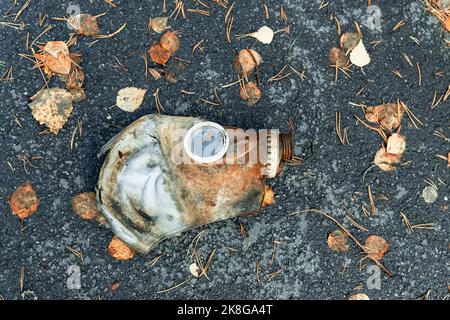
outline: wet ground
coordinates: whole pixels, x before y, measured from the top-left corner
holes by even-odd
[[[21,31],[0,25],[0,61],[13,68],[14,81],[0,81],[0,104],[2,112],[0,131],[0,191],[2,210],[0,217],[0,296],[6,299],[36,298],[41,299],[235,299],[343,299],[354,293],[363,292],[373,299],[414,299],[431,290],[429,298],[440,299],[448,293],[449,179],[447,164],[434,155],[449,152],[449,143],[433,135],[436,129],[449,136],[449,101],[430,111],[434,93],[444,94],[449,82],[449,57],[437,19],[424,12],[422,0],[382,1],[380,30],[372,30],[365,26],[367,1],[332,1],[319,11],[320,1],[237,1],[233,14],[235,21],[234,34],[243,34],[267,25],[276,30],[284,28],[279,11],[282,2],[292,34],[278,33],[271,45],[254,44],[264,60],[260,68],[263,99],[251,108],[240,100],[238,87],[220,88],[236,79],[232,60],[237,50],[253,45],[251,39],[226,41],[224,19],[226,10],[212,3],[209,17],[186,11],[187,19],[170,20],[170,25],[181,32],[182,49],[177,56],[192,62],[171,61],[168,67],[179,74],[177,84],[145,79],[143,60],[140,56],[159,36],[147,32],[148,17],[161,16],[161,1],[117,1],[117,9],[98,1],[72,1],[84,11],[94,15],[107,12],[99,21],[103,33],[113,32],[126,22],[128,27],[114,37],[89,45],[94,39],[82,37],[70,51],[81,53],[87,99],[77,104],[69,121],[58,135],[40,134],[43,130],[33,118],[27,104],[29,98],[45,85],[42,76],[30,61],[19,57],[18,53],[29,53],[26,48],[27,31],[34,40],[49,24],[54,27],[38,41],[67,40],[70,32],[64,23],[48,19],[66,15],[70,3],[34,0],[18,19],[28,25]],[[296,154],[307,159],[301,166],[287,166],[281,174],[270,182],[276,194],[276,203],[256,217],[237,218],[190,231],[162,243],[152,252],[125,262],[115,261],[106,251],[113,232],[95,223],[82,221],[71,212],[71,197],[81,192],[94,191],[101,162],[96,156],[101,146],[126,126],[143,115],[157,112],[152,94],[158,86],[165,114],[197,116],[223,124],[249,128],[278,128],[286,130],[290,118],[296,127]],[[348,102],[374,105],[398,100],[405,102],[424,124],[418,131],[405,116],[402,132],[408,139],[404,161],[413,161],[396,172],[385,173],[374,167],[362,178],[381,143],[379,136],[357,123],[354,115],[362,112]],[[360,269],[361,254],[354,244],[347,254],[332,252],[327,246],[327,234],[337,228],[332,222],[319,215],[308,213],[289,218],[289,213],[310,208],[321,209],[337,218],[362,242],[370,234],[380,234],[390,243],[390,250],[381,261],[394,275],[390,278],[382,271],[377,286],[377,273],[367,273],[372,263],[366,260]],[[353,21],[359,21],[372,61],[362,72],[354,67],[350,79],[342,76],[334,83],[334,69],[329,67],[328,54],[331,47],[339,45],[333,14],[339,18],[343,31],[354,31]],[[39,211],[24,222],[22,232],[17,218],[11,214],[6,197],[27,180],[32,182],[41,200]],[[202,230],[208,230],[197,246],[204,262],[213,249],[217,250],[206,278],[195,279],[167,293],[157,293],[191,278],[187,251],[192,240]],[[143,106],[136,113],[126,113],[114,107],[117,91],[129,85],[149,89]],[[278,81],[266,82],[288,63],[298,70],[305,70],[306,81],[294,76]],[[342,127],[348,127],[349,144],[341,145],[335,134],[335,111],[341,112]],[[25,2],[0,0],[1,21],[11,21],[14,17],[2,17],[8,12],[17,12]],[[437,199],[428,205],[421,196],[428,178],[439,188]],[[409,235],[400,215],[403,211],[413,224],[434,223],[434,230],[416,230]],[[366,189],[370,183],[375,198],[376,216],[366,218],[360,206],[371,207]],[[78,265],[81,269],[81,289],[70,289],[66,283]],[[70,151],[70,140],[78,119],[83,120],[83,136],[75,140],[75,149]],[[369,232],[354,228],[347,220],[344,205]],[[214,87],[221,98],[221,108],[203,103],[199,99],[214,100]],[[204,53],[191,54],[192,46],[203,39]],[[71,246],[84,254],[83,263],[66,248]],[[41,28],[38,24],[39,12],[49,15]],[[419,87],[416,63],[420,63],[423,79]],[[26,155],[32,161],[26,167],[18,157]],[[402,19],[406,24],[396,32],[391,29]],[[127,72],[111,66],[117,64],[116,58],[127,68]],[[245,239],[240,233],[240,222],[250,235]],[[271,17],[266,20],[262,3],[266,3]],[[282,241],[273,258],[273,241]],[[194,91],[195,95],[183,96],[180,89]],[[413,67],[402,57],[402,51],[412,59]],[[401,71],[403,80],[391,73],[393,69]],[[52,79],[50,86],[62,86],[58,79]],[[115,293],[111,289],[112,283],[121,283]],[[255,265],[260,262],[259,285]],[[20,281],[22,267],[24,271],[22,295]],[[168,1],[169,14],[174,8],[173,1]],[[378,200],[383,193],[390,201]],[[162,254],[154,266],[149,263]],[[409,36],[420,39],[419,46]],[[186,3],[186,9],[199,6]],[[362,94],[354,96],[364,86]]]

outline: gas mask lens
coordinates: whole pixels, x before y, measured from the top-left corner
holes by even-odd
[[[195,125],[189,130],[185,137],[184,146],[185,151],[190,158],[195,161],[201,163],[211,163],[220,160],[226,153],[229,146],[229,138],[224,128],[216,123],[210,122],[203,122]]]

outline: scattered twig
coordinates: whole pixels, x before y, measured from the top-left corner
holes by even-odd
[[[97,39],[104,39],[111,38],[115,36],[125,29],[125,28],[127,25],[127,23],[124,23],[120,28],[112,33],[105,35],[94,35],[93,37]]]
[[[191,281],[193,277],[189,277],[189,278],[180,283],[173,286],[169,288],[162,290],[161,290],[157,292],[158,294],[162,293],[166,293],[171,291],[182,286],[187,283]]]

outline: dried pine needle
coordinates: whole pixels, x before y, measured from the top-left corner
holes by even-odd
[[[400,21],[393,27],[392,31],[394,31],[398,30],[404,26],[405,24],[406,23],[402,20]]]
[[[282,4],[280,7],[280,15],[282,22],[286,25],[288,21],[288,19],[283,6]]]
[[[228,10],[225,16],[225,24],[227,24],[227,23],[230,19],[231,14],[233,10],[235,4],[235,0]]]
[[[413,65],[409,56],[404,52],[401,53],[402,55],[409,65],[413,67]]]
[[[265,3],[263,3],[264,15],[267,20],[270,19],[270,15],[268,7]]]
[[[297,70],[291,66],[288,67],[302,80],[305,80],[306,78],[305,74],[305,70],[301,71],[301,72]]]
[[[282,74],[288,66],[286,64],[280,71],[268,80],[268,82],[277,81],[281,80],[285,78],[286,78],[292,74],[293,73],[288,73],[284,75],[282,75]]]
[[[370,203],[372,216],[374,216],[376,214],[376,210],[374,202],[373,194],[372,193],[371,187],[369,184],[368,188],[368,192]]]
[[[409,108],[407,105],[400,101],[397,101],[397,104],[401,104],[399,105],[404,109],[408,116],[410,120],[416,129],[419,129],[418,125],[424,126],[423,125],[423,124],[418,117],[414,115],[414,114]]]
[[[360,26],[359,25],[355,20],[354,22],[355,28],[356,28],[359,39],[362,39],[363,37]]]
[[[187,9],[188,12],[196,13],[206,16],[210,16],[209,11],[204,10],[200,9]]]
[[[159,92],[160,92],[160,88],[157,88],[154,94],[153,95],[155,99],[155,102],[158,114],[159,113],[164,112],[165,110],[160,101]]]
[[[256,261],[256,267],[255,265],[256,273],[256,280],[259,287],[261,285],[260,272],[260,262],[258,261]]]
[[[411,36],[410,35],[410,39],[415,43],[418,45],[420,45],[420,40],[415,37]]]
[[[437,98],[437,91],[435,90],[433,99],[430,109],[432,110],[436,108],[441,102],[444,99],[445,95],[446,94],[439,96],[441,97]]]
[[[341,144],[342,145],[343,145],[348,141],[347,134],[348,129],[346,128],[344,128],[343,132],[341,129],[341,117],[340,112],[336,112],[335,115],[335,128],[336,134]]]
[[[333,17],[336,23],[337,30],[338,36],[340,36],[342,32],[341,27],[341,25],[339,21],[337,16],[335,14]]]
[[[353,217],[349,214],[347,216],[346,214],[346,219],[354,226],[362,231],[366,232],[370,231],[368,229],[355,221]]]
[[[322,0],[320,4],[319,5],[318,10],[321,10],[329,5],[329,2],[325,2],[325,0]]]
[[[15,16],[15,17],[13,21],[15,23],[23,12],[28,8],[31,2],[31,0],[27,0],[26,2],[17,13]]]
[[[162,254],[158,256],[151,260],[148,264],[150,268],[154,266],[160,259],[166,255],[167,254]]]
[[[127,23],[124,23],[121,27],[112,33],[105,35],[94,35],[93,37],[97,39],[104,39],[111,38],[115,36],[125,29],[127,25]]]
[[[403,77],[399,70],[394,69],[393,71],[392,69],[392,73],[398,77],[398,78],[403,79]]]
[[[420,64],[417,61],[417,65],[416,63],[417,67],[418,75],[418,86],[421,86],[422,82],[422,73]]]
[[[450,139],[447,137],[441,132],[437,130],[436,129],[433,133],[433,135],[438,137],[447,142],[450,142]]]
[[[84,260],[84,257],[82,253],[82,252],[79,251],[71,247],[67,246],[66,245],[66,249],[79,259],[82,264]]]
[[[161,290],[157,292],[158,294],[162,293],[166,293],[176,289],[177,288],[178,288],[191,281],[193,277],[191,277],[187,279],[182,282],[171,287],[163,290]]]
[[[366,207],[365,207],[363,203],[361,206],[361,208],[365,216],[368,217],[370,216],[370,214]]]
[[[23,292],[24,286],[25,269],[25,267],[22,267],[21,269],[20,276],[20,292]]]
[[[266,277],[266,281],[269,282],[273,280],[276,276],[280,274],[283,270],[281,267],[280,269],[274,272],[267,275]]]
[[[410,234],[414,231],[413,230],[411,226],[411,224],[409,220],[406,215],[402,212],[400,214],[405,225],[407,229],[408,234]]]
[[[191,52],[191,54],[194,54],[196,50],[198,50],[203,53],[204,51],[204,46],[203,48],[202,44],[204,41],[204,39],[200,40],[200,41],[196,43]]]

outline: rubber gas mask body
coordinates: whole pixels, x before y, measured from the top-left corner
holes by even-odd
[[[196,118],[154,115],[149,115],[138,120],[125,129],[108,143],[99,154],[108,153],[100,173],[97,191],[97,197],[100,209],[115,234],[132,248],[143,253],[150,252],[160,241],[191,228],[242,215],[258,213],[262,207],[273,202],[273,192],[264,183],[264,179],[274,177],[279,169],[280,161],[292,158],[292,138],[290,134],[280,134],[275,130],[244,130],[237,128],[224,128],[219,125]]]

